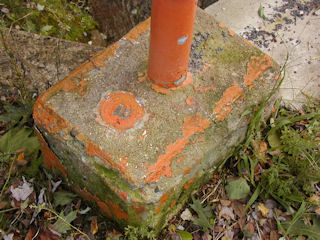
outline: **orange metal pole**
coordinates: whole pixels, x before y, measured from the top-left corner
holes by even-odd
[[[178,87],[187,77],[187,73],[192,37],[195,15],[197,4],[197,0],[152,0],[151,27],[151,33],[149,59],[148,76],[153,83],[165,88]]]

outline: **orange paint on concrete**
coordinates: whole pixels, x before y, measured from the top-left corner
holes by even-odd
[[[223,23],[219,23],[218,26],[222,28],[226,28],[226,27]]]
[[[194,97],[190,96],[186,98],[186,104],[189,106],[191,106],[195,104],[195,102]]]
[[[66,121],[61,117],[49,106],[42,104],[42,102],[38,102],[36,106],[34,108],[33,118],[34,118],[36,124],[47,130],[48,132],[52,133],[56,133],[68,127],[68,125]]]
[[[129,195],[125,192],[120,191],[118,188],[115,188],[114,190],[123,200],[127,200],[128,196]]]
[[[93,68],[106,66],[108,64],[105,61],[112,57],[115,57],[116,55],[116,51],[119,47],[118,41],[101,52],[96,55],[92,60],[94,62],[93,66],[94,66]]]
[[[95,202],[99,207],[102,211],[103,215],[105,215],[109,217],[112,217],[112,215],[110,207],[100,199],[96,196],[93,195],[85,189],[81,189],[77,188],[76,191],[77,192],[86,200],[91,202]]]
[[[263,55],[265,56],[253,56],[251,57],[249,62],[247,65],[247,76],[246,74],[243,78],[244,80],[243,84],[249,86],[249,88],[252,88],[253,86],[253,82],[259,78],[267,69],[271,68],[272,64],[272,59],[267,55]]]
[[[67,169],[61,162],[57,157],[50,149],[48,145],[42,136],[40,132],[36,129],[36,133],[40,143],[42,154],[43,152],[44,163],[46,167],[50,169],[53,168],[54,168],[60,171],[65,178],[67,178],[67,174],[66,171]]]
[[[183,160],[184,159],[186,158],[186,155],[184,155],[180,157],[177,161],[179,163],[181,163]]]
[[[243,90],[238,86],[236,82],[235,81],[233,86],[226,89],[223,94],[222,98],[217,102],[215,107],[213,111],[213,114],[217,114],[217,120],[220,121],[224,120],[228,116],[232,109],[231,104],[239,98],[243,92]]]
[[[183,88],[188,85],[192,85],[193,84],[192,75],[189,71],[187,74],[187,78],[186,79],[182,84],[177,87],[166,88],[159,86],[155,84],[152,84],[152,89],[159,93],[166,95],[167,94],[171,93],[171,91],[174,91],[179,90]]]
[[[157,209],[155,211],[156,214],[159,214],[161,207],[163,204],[168,198],[168,194],[166,193],[162,195],[160,199],[159,205]]]
[[[104,122],[118,131],[126,130],[134,127],[137,122],[142,119],[145,114],[143,107],[138,103],[135,97],[132,93],[128,93],[119,91],[117,91],[111,94],[107,94],[103,100],[99,103],[98,109],[100,112],[101,118]]]
[[[155,84],[152,84],[152,89],[157,92],[163,94],[168,94],[170,91],[170,89],[161,87]]]
[[[190,52],[196,8],[196,1],[192,0],[153,0],[152,3],[151,21],[150,44],[149,58],[148,75],[150,79],[153,83],[166,88],[171,88],[182,84],[187,76],[187,72]]]
[[[161,176],[171,177],[172,175],[171,166],[173,158],[180,154],[189,142],[189,139],[192,135],[201,133],[205,131],[209,127],[211,123],[208,119],[200,118],[202,117],[198,114],[191,116],[185,118],[182,128],[183,134],[184,137],[179,139],[173,143],[169,144],[165,149],[165,153],[160,155],[157,160],[157,162],[153,165],[146,165],[148,172],[146,178],[147,183],[153,182],[157,182]],[[177,161],[183,161],[182,160]]]
[[[150,166],[146,165],[147,169],[148,167],[148,172],[146,178],[146,182],[148,183],[153,182],[157,182],[160,178],[162,176],[170,177],[172,176],[171,165],[173,158],[180,154],[185,147],[189,142],[188,139],[183,138],[179,138],[175,143],[169,144],[166,148],[165,153],[159,156],[156,163],[155,164]]]
[[[119,166],[120,168],[119,169],[121,173],[125,173],[127,169],[128,158],[124,156],[123,158],[122,156]]]
[[[170,205],[170,207],[174,207],[176,205],[176,201],[173,201]]]
[[[215,90],[217,89],[213,86],[205,86],[207,87],[203,86],[200,87],[194,86],[194,89],[195,91],[206,92],[210,90],[214,91]]]
[[[66,92],[72,92],[77,93],[82,96],[84,96],[87,92],[87,82],[86,80],[82,80],[79,82],[75,79],[70,79],[68,82],[68,84],[65,84],[62,86],[62,90]]]
[[[122,210],[118,204],[114,203],[113,203],[110,201],[106,199],[105,202],[108,205],[112,212],[115,217],[119,219],[128,219],[128,214]]]
[[[128,219],[128,214],[123,211],[119,206],[119,205],[110,201],[106,199],[104,202],[99,198],[98,197],[93,195],[85,189],[81,189],[77,188],[76,191],[86,200],[92,202],[96,202],[96,203],[102,211],[103,214],[108,216],[109,217],[115,217],[119,219]]]
[[[185,119],[182,128],[183,134],[185,138],[188,138],[194,134],[198,134],[205,131],[210,125],[211,124],[209,120],[201,117],[199,114],[195,114],[197,115],[190,116]]]
[[[194,180],[194,178],[190,179],[184,186],[185,191],[186,190],[190,188],[191,184]]]
[[[94,195],[94,199],[99,208],[101,209],[103,214],[109,217],[113,216],[112,215],[110,208],[107,204],[103,202],[98,198],[95,196]]]
[[[234,30],[233,32],[230,28],[228,28],[228,32],[231,37],[233,37],[235,34]]]
[[[124,36],[124,38],[129,40],[133,43],[136,42],[139,37],[140,36],[150,28],[150,26],[151,18],[148,18],[148,19],[144,21],[138,25],[133,28],[129,33]]]
[[[188,168],[184,170],[184,171],[185,176],[186,174],[190,173],[191,169],[192,168]]]
[[[86,153],[91,156],[95,156],[100,158],[100,159],[104,160],[104,162],[110,166],[115,167],[118,169],[119,169],[119,166],[113,162],[111,160],[111,156],[105,153],[101,148],[97,146],[92,142],[88,142],[86,148]]]
[[[138,213],[138,215],[143,213],[145,211],[145,207],[143,206],[137,206],[133,205],[132,207],[136,213],[137,215]]]
[[[246,45],[250,46],[248,47],[253,47],[254,45],[246,39],[244,38],[242,38],[242,39]]]
[[[52,86],[49,90],[40,95],[35,104],[34,109],[36,109],[39,103],[44,103],[60,91],[65,91],[69,92],[69,91],[78,93],[83,96],[87,90],[87,84],[85,79],[89,76],[88,72],[98,67],[101,67],[106,65],[105,61],[112,57],[116,57],[116,51],[119,47],[119,43],[115,43],[110,46],[98,54],[87,62],[83,64],[73,71],[67,76],[56,84]]]

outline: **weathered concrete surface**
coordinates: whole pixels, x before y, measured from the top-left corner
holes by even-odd
[[[148,55],[149,33],[149,19],[139,25],[118,42],[108,48],[74,71],[40,97],[34,108],[35,123],[43,136],[42,145],[45,155],[45,164],[50,168],[58,169],[66,178],[76,191],[86,199],[97,203],[105,215],[115,220],[122,227],[127,224],[136,225],[155,225],[158,232],[165,224],[167,219],[180,209],[193,191],[209,178],[217,165],[232,153],[235,147],[244,139],[249,120],[243,113],[248,107],[258,103],[269,94],[272,88],[279,80],[279,67],[271,58],[255,48],[200,9],[197,14],[190,64],[190,76],[181,87],[172,90],[162,89],[151,84],[145,77]],[[149,215],[154,215],[154,222],[146,221]]]
[[[24,84],[29,91],[33,93],[41,93],[56,83],[67,75],[71,71],[88,60],[92,54],[95,54],[103,50],[104,48],[61,39],[43,36],[23,31],[13,30],[9,31],[9,29],[1,28],[0,30],[3,35],[3,39],[0,35],[0,85],[5,85],[19,87],[21,88],[21,81],[16,73],[19,72],[23,78]]]
[[[316,98],[320,98],[320,34],[319,30],[320,26],[320,13],[319,8],[320,4],[320,0],[299,0],[295,1],[279,0],[220,0],[206,9],[207,12],[223,23],[237,33],[246,37],[256,46],[268,54],[280,64],[283,65],[286,61],[287,54],[289,54],[286,70],[286,76],[281,87],[280,95],[287,106],[291,106],[298,109],[308,100],[304,95],[308,95]],[[266,19],[259,17],[258,10],[261,5]]]

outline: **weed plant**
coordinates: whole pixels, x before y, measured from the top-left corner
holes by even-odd
[[[273,115],[267,123],[260,119],[257,123],[256,131],[252,132],[250,137],[251,141],[237,154],[235,159],[238,161],[238,167],[239,173],[249,179],[252,185],[257,186],[261,189],[260,196],[267,198],[271,196],[274,198],[288,210],[290,207],[297,208],[315,193],[317,185],[320,180],[320,152],[319,148],[320,138],[320,103],[315,100],[300,112],[296,112],[290,111],[284,108],[280,109],[276,108]]]
[[[41,0],[33,1],[11,0],[2,0],[0,6],[2,16],[0,20],[3,26],[11,29],[14,28],[24,30],[28,32],[37,33],[42,35],[62,38],[74,41],[84,41],[91,30],[97,27],[97,23],[92,18],[89,14],[89,8],[77,4],[77,1],[57,0]]]

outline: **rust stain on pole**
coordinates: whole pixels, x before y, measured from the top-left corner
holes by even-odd
[[[151,32],[148,75],[151,81],[159,86],[166,88],[176,87],[182,84],[187,77],[187,73],[194,21],[197,4],[197,0],[152,0],[151,27]]]

